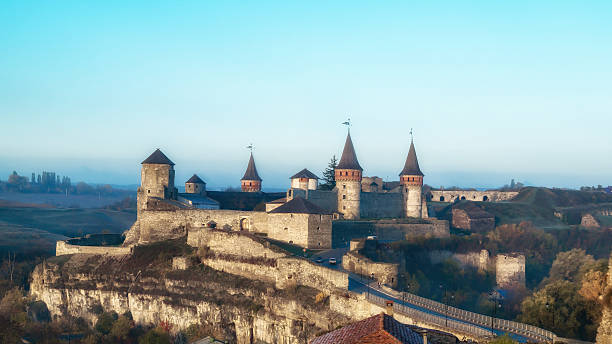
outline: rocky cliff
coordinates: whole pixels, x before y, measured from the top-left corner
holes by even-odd
[[[133,255],[111,256],[87,254],[68,255],[55,257],[36,267],[31,284],[31,294],[45,302],[54,317],[69,315],[83,318],[93,324],[96,318],[95,311],[101,307],[106,311],[114,311],[120,314],[130,311],[136,323],[155,325],[163,321],[172,325],[173,332],[184,329],[193,324],[204,327],[214,336],[225,339],[233,343],[304,343],[319,334],[349,323],[350,319],[330,310],[329,301],[320,291],[311,287],[296,286],[282,290],[275,288],[274,284],[245,278],[212,269],[201,264],[191,248],[184,243],[184,239],[134,247]],[[184,256],[195,261],[195,265],[186,270],[172,270],[171,259],[177,256]]]
[[[612,343],[612,255],[610,259],[608,271],[608,285],[606,291],[604,295],[604,309],[597,336],[597,344],[608,344]]]

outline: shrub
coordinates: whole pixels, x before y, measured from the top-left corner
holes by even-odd
[[[170,335],[161,328],[155,328],[150,330],[140,337],[138,341],[139,344],[169,344],[171,343],[170,339]]]
[[[118,317],[116,313],[114,312],[105,312],[101,314],[100,314],[95,325],[95,329],[100,333],[105,335],[110,333],[113,327],[113,324]]]

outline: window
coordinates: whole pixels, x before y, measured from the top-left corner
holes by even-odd
[[[147,190],[150,195],[150,190],[151,192],[150,188],[149,190]]]
[[[320,226],[316,226],[318,227],[315,229],[320,230]]]
[[[346,208],[346,206],[343,206],[343,210],[347,209]]]
[[[343,185],[343,189],[346,189],[346,185],[344,183]]]
[[[346,195],[343,195],[342,198],[345,199],[346,199]]]
[[[287,231],[289,229],[286,227],[283,229]]]
[[[321,246],[321,244],[322,243],[318,242],[318,246]]]

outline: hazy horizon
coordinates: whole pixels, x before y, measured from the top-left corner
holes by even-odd
[[[309,3],[260,2],[102,3],[39,3],[20,1],[0,4],[0,41],[5,49],[0,56],[0,115],[3,137],[0,141],[0,180],[15,170],[24,175],[47,170],[91,183],[138,184],[140,163],[158,146],[176,163],[178,186],[196,172],[213,188],[238,186],[248,159],[247,145],[252,142],[264,189],[283,189],[289,186],[288,177],[305,167],[320,176],[332,155],[340,155],[347,130],[340,124],[350,116],[356,150],[365,175],[397,180],[410,144],[409,129],[414,128],[416,149],[427,184],[434,186],[499,187],[514,179],[530,185],[576,188],[583,185],[612,185],[610,130],[612,122],[612,44],[612,2],[569,3],[520,1],[509,3],[475,2],[468,4],[447,1],[427,3],[388,2],[383,5],[357,2]]]

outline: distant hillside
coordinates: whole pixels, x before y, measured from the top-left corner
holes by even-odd
[[[553,189],[538,187],[528,187],[522,189],[515,198],[507,202],[475,202],[483,209],[495,215],[497,225],[504,224],[519,223],[523,221],[530,221],[541,228],[561,228],[580,223],[580,214],[596,208],[612,208],[612,195],[601,192]],[[450,219],[450,212],[451,206],[438,210],[439,217]],[[556,212],[563,214],[562,218],[555,216]]]
[[[106,232],[113,233],[121,233],[130,227],[136,219],[136,211],[117,211],[98,209],[61,209],[22,205],[3,202],[4,206],[0,206],[0,254],[9,251],[24,254],[53,254],[56,241],[71,237],[81,236],[86,234]]]
[[[539,187],[528,187],[522,189],[512,202],[518,202],[532,204],[536,206],[549,208],[581,206],[589,204],[612,203],[612,194],[595,191],[584,191],[560,189],[551,189]]]

